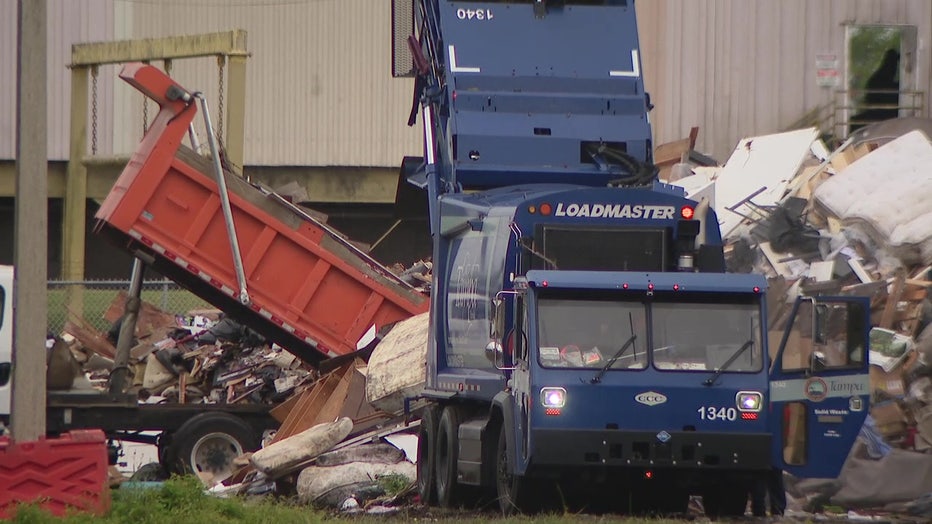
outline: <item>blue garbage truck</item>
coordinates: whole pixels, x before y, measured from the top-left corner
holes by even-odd
[[[425,390],[410,406],[421,406],[417,463],[419,496],[424,501],[450,507],[481,494],[493,497],[503,512],[530,511],[555,503],[633,511],[684,512],[691,496],[701,496],[706,513],[715,516],[744,515],[749,491],[777,470],[803,477],[837,475],[867,414],[869,305],[854,297],[799,297],[776,336],[768,324],[767,278],[760,275],[727,273],[718,219],[708,202],[688,199],[681,189],[659,182],[652,161],[651,101],[644,89],[634,0],[528,0],[522,1],[396,0],[393,5],[395,73],[415,76],[415,101],[409,125],[420,119],[425,155],[402,163],[403,180],[426,191],[433,248],[433,274]]]

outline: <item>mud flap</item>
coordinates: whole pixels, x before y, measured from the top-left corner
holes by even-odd
[[[429,216],[428,195],[426,188],[426,177],[424,173],[424,158],[407,156],[402,160],[397,183],[393,213],[396,220],[404,220],[425,219]]]

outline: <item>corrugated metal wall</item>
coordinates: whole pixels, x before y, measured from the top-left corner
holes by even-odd
[[[49,0],[49,154],[52,159],[67,158],[70,77],[67,68],[71,43],[183,35],[246,29],[251,57],[247,64],[246,163],[253,165],[298,165],[397,166],[403,154],[421,154],[418,130],[405,127],[411,100],[411,80],[391,78],[390,1],[379,0]],[[846,24],[912,24],[918,26],[920,48],[917,61],[916,88],[928,93],[931,87],[927,44],[932,38],[932,2],[925,0],[642,0],[637,3],[640,18],[642,53],[646,81],[656,107],[652,114],[657,144],[684,137],[691,126],[700,125],[698,148],[724,161],[740,137],[776,132],[832,98],[831,91],[816,85],[815,54],[828,52],[838,54],[843,68]],[[116,78],[116,67],[101,68],[98,84],[98,153],[129,153],[142,133],[143,98]],[[13,157],[15,133],[16,1],[4,0],[0,2],[0,75],[7,89],[0,91],[0,159]],[[214,58],[175,62],[172,72],[183,85],[207,92],[216,122],[218,110],[218,69]]]
[[[247,30],[247,46],[252,56],[247,60],[247,89],[245,161],[250,165],[278,165],[398,166],[403,154],[420,154],[418,129],[405,127],[412,100],[412,80],[391,77],[391,18],[389,1],[357,0],[163,0],[159,2],[117,1],[117,21],[133,28],[132,39],[223,31],[239,28]],[[179,61],[173,65],[173,74],[183,85],[208,93],[215,122],[219,116],[218,83],[219,70],[214,59]],[[135,108],[137,120],[141,102],[134,101],[127,108]]]
[[[69,147],[70,93],[70,72],[67,68],[71,58],[71,45],[76,42],[108,41],[113,39],[113,0],[47,0],[48,35],[47,46],[48,101],[47,114],[49,144],[48,155],[51,160],[67,160]],[[17,44],[17,2],[13,0],[0,0],[0,86],[0,159],[13,159],[15,148]],[[99,108],[99,122],[107,128],[100,130],[100,147],[109,148],[109,123],[112,119],[112,109],[108,103],[100,103]],[[111,96],[110,83],[101,81],[98,88],[101,101],[109,100]],[[102,81],[108,72],[102,69],[100,73]]]
[[[845,68],[846,26],[855,24],[916,25],[920,42],[914,88],[928,93],[932,85],[929,77],[927,44],[932,36],[932,3],[927,0],[710,0],[641,0],[637,2],[646,85],[656,107],[652,114],[656,142],[661,143],[686,137],[692,125],[700,127],[697,149],[710,153],[721,161],[726,160],[740,138],[776,132],[797,121],[808,111],[832,101],[832,90],[818,86],[816,79],[816,54],[835,53],[839,59],[839,67]]]

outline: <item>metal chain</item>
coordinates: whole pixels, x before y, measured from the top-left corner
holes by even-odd
[[[91,70],[92,80],[92,124],[91,149],[92,155],[97,155],[98,115],[98,66],[93,66]]]
[[[147,131],[148,125],[148,97],[144,95],[143,98],[143,120],[142,125],[143,135],[145,135]]]
[[[224,125],[223,121],[224,115],[224,74],[226,61],[226,57],[223,55],[218,55],[218,117],[217,134],[218,142],[223,143],[223,135]]]
[[[143,94],[143,120],[142,124],[143,136],[147,133],[148,127],[148,97]],[[148,61],[143,63],[148,64]]]

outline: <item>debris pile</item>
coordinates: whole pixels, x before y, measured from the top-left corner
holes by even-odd
[[[274,405],[285,399],[300,386],[314,379],[316,371],[308,367],[293,355],[268,342],[256,332],[215,310],[195,311],[179,316],[167,313],[143,301],[130,353],[130,365],[133,372],[133,383],[129,391],[138,395],[140,402],[159,403],[249,403]],[[51,345],[49,364],[49,389],[106,389],[116,350],[115,346],[120,329],[126,295],[120,293],[103,316],[113,325],[109,333],[101,333],[79,319],[66,323],[62,337]]]
[[[404,414],[379,410],[367,401],[366,388],[369,365],[361,358],[356,357],[323,374],[316,381],[300,386],[289,399],[272,409],[271,415],[282,423],[280,428],[261,449],[244,457],[242,470],[226,481],[227,489],[239,493],[275,491],[280,494],[296,494],[301,501],[317,506],[340,508],[345,511],[382,513],[394,511],[412,492],[416,476],[413,462],[415,454],[409,440],[417,438],[409,433],[417,429],[417,422],[406,421]]]
[[[790,493],[806,501],[808,510],[827,503],[853,508],[906,504],[932,492],[932,302],[928,294],[932,281],[932,176],[928,170],[932,158],[932,145],[923,131],[907,128],[895,133],[862,131],[831,152],[812,129],[742,139],[724,166],[710,167],[684,161],[671,170],[668,182],[683,187],[692,198],[707,201],[719,217],[729,271],[764,273],[770,280],[768,308],[771,358],[775,357],[796,296],[861,296],[870,298],[870,416],[840,477],[827,483],[795,482]],[[781,361],[784,368],[807,369],[816,353],[824,366],[841,368],[861,365],[848,359],[844,346],[820,346],[810,325],[793,327]],[[902,479],[908,468],[911,480],[907,490]]]

